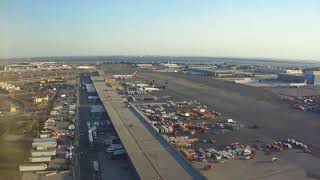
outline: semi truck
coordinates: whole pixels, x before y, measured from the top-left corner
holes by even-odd
[[[93,167],[94,173],[98,173],[99,171],[99,166],[98,161],[93,161]]]
[[[25,164],[19,165],[19,171],[42,171],[47,169],[47,164],[43,163],[34,163],[30,164]]]
[[[37,157],[31,157],[29,158],[29,162],[50,162],[51,160],[51,156],[39,156]]]
[[[88,130],[88,135],[89,145],[91,149],[94,148],[94,143],[93,134],[91,129]]]
[[[31,150],[31,155],[32,157],[47,156],[55,156],[56,154],[56,150],[54,149],[50,150]]]

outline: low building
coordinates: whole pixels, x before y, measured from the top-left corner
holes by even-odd
[[[257,67],[256,66],[255,71],[259,73],[276,74],[303,74],[303,71],[300,69],[286,69],[275,67],[264,66],[262,67]]]
[[[154,66],[152,64],[142,63],[140,64],[136,64],[136,67],[141,68],[151,68]]]
[[[208,75],[214,75],[214,72],[217,67],[216,65],[210,64],[189,64],[188,66],[187,64],[186,70],[187,74],[197,74],[201,75],[199,74]]]
[[[177,68],[181,68],[184,66],[174,63],[162,63],[159,65],[163,68],[173,68],[173,69]]]
[[[303,74],[303,71],[300,69],[287,69],[286,72],[288,74]]]
[[[307,84],[316,85],[320,85],[320,71],[306,70],[304,73],[304,77],[306,80]]]
[[[277,68],[271,67],[256,67],[255,70],[256,72],[260,73],[275,74],[285,73],[288,72],[284,69]]]
[[[278,75],[277,80],[282,82],[293,83],[303,83],[305,80],[305,78],[303,74],[296,74],[290,73],[292,74],[285,73],[281,73],[279,74]]]

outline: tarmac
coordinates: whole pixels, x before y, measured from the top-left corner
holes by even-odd
[[[234,134],[224,135],[220,137],[220,144],[229,144],[234,142],[251,143],[257,140],[261,140],[265,142],[271,142],[284,139],[288,137],[293,137],[313,147],[315,155],[318,156],[319,152],[320,143],[316,137],[320,137],[320,123],[318,114],[310,113],[304,113],[290,108],[280,102],[276,95],[267,90],[240,85],[222,81],[211,78],[198,76],[190,76],[174,73],[144,73],[141,78],[149,81],[154,80],[157,82],[169,82],[165,91],[173,97],[189,99],[196,99],[221,113],[225,116],[241,122],[245,124],[258,124],[261,128],[257,130],[244,129],[238,134]],[[296,154],[291,154],[293,155],[286,158],[287,164],[299,167],[298,169],[304,172],[305,179],[308,173],[318,173],[320,169],[317,164],[320,162],[318,158],[314,157],[309,160],[302,159],[296,162]],[[249,179],[258,177],[253,173],[255,168],[248,168],[247,170],[251,176],[246,175]],[[286,175],[292,179],[301,179],[302,176]],[[270,179],[271,177],[267,176],[261,179]],[[217,176],[210,175],[209,179]],[[223,175],[218,177],[223,179]]]

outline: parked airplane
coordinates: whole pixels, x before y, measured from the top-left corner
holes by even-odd
[[[160,89],[161,88],[151,87],[142,87],[140,88],[139,89],[139,90],[146,91],[146,92],[159,91]]]
[[[127,79],[131,78],[136,77],[139,75],[138,71],[133,72],[131,75],[113,75],[112,77],[116,79]]]
[[[292,87],[299,87],[297,88],[304,86],[308,85],[307,84],[307,82],[305,79],[304,83],[291,83],[289,84],[291,88]]]

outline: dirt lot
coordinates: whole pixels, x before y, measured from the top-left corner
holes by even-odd
[[[9,180],[16,180],[20,179],[22,174],[18,172],[18,165],[24,161],[29,155],[29,149],[31,149],[31,140],[32,134],[37,133],[37,125],[35,121],[29,116],[21,115],[17,115],[1,116],[0,119],[0,150],[0,179]]]

